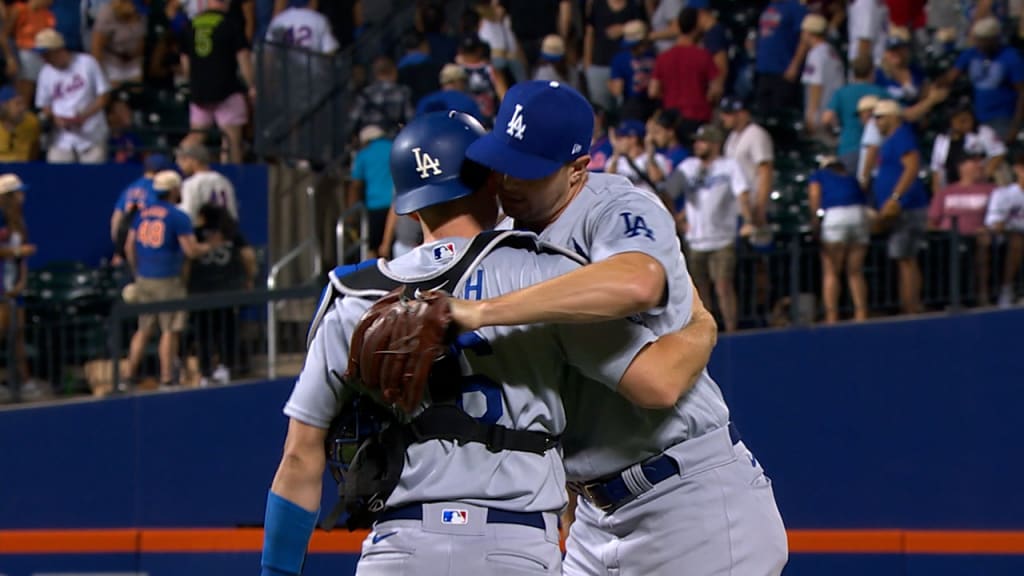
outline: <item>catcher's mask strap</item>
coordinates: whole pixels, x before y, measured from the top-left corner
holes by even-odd
[[[429,406],[408,425],[416,442],[423,442],[436,439],[455,441],[461,443],[474,442],[486,445],[491,452],[511,451],[528,452],[540,455],[557,446],[559,441],[558,437],[536,431],[518,430],[495,424],[487,424],[477,421],[458,406],[447,404]]]

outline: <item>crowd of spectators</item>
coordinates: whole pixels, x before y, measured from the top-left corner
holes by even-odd
[[[383,214],[377,191],[388,187],[384,156],[372,152],[413,115],[448,108],[464,110],[489,125],[508,85],[527,79],[563,82],[581,90],[594,105],[596,117],[591,169],[617,173],[660,195],[675,217],[698,288],[717,310],[726,331],[738,328],[736,276],[738,253],[753,254],[754,299],[771,293],[768,257],[792,202],[808,215],[798,231],[811,232],[821,247],[821,307],[826,322],[840,321],[843,286],[848,285],[854,320],[869,317],[869,288],[863,273],[870,243],[882,245],[897,283],[900,312],[923,312],[920,254],[934,231],[955,231],[973,246],[973,303],[1009,305],[1017,298],[1013,286],[1020,264],[1024,219],[1010,192],[1016,179],[1008,154],[1016,148],[1024,114],[1024,62],[1015,46],[1023,40],[1017,25],[1024,3],[1000,1],[792,0],[741,2],[706,0],[471,0],[462,14],[444,16],[445,3],[420,1],[416,26],[395,54],[384,50],[369,66],[368,85],[353,88],[357,104],[349,117],[358,132],[378,137],[360,139],[348,202],[372,201],[371,243],[379,254],[395,256],[394,231],[405,219]]]

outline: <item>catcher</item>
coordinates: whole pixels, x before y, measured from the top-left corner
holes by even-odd
[[[318,518],[323,473],[329,458],[343,481],[341,490],[348,528],[374,527],[364,542],[357,575],[422,574],[561,574],[557,513],[566,506],[565,479],[558,438],[566,423],[558,388],[575,374],[600,382],[638,404],[653,408],[671,406],[702,371],[715,341],[715,322],[698,301],[694,306],[696,323],[658,339],[643,325],[622,319],[595,325],[543,325],[488,328],[456,336],[451,330],[447,301],[438,290],[468,298],[489,298],[579,268],[579,257],[539,242],[532,233],[487,231],[499,217],[493,179],[486,170],[463,159],[466,147],[484,133],[479,123],[464,113],[444,112],[422,116],[403,129],[394,142],[390,161],[396,187],[395,211],[420,220],[426,243],[392,262],[378,261],[334,271],[312,326],[306,363],[284,411],[291,418],[283,456],[267,499],[262,575],[299,575],[307,545]],[[677,359],[679,347],[693,350],[693,358]]]

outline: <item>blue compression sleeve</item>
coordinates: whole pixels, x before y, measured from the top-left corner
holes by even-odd
[[[261,576],[297,576],[301,571],[309,541],[314,531],[319,512],[310,512],[272,492],[268,492],[265,516],[264,539]]]

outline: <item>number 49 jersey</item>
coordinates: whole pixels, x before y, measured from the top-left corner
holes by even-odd
[[[184,180],[182,184],[180,209],[188,215],[194,224],[197,220],[200,208],[207,204],[213,204],[225,208],[237,222],[238,218],[238,206],[234,188],[230,180],[218,172],[211,170],[197,172]]]
[[[184,255],[178,237],[194,234],[192,223],[185,213],[172,204],[159,199],[156,203],[143,209],[137,216],[131,227],[135,234],[136,267],[138,276],[151,279],[170,278],[180,276],[184,259]]]
[[[637,353],[656,338],[652,331],[624,319],[599,325],[540,325],[484,328],[461,337],[463,382],[460,404],[469,415],[483,422],[553,435],[561,435],[566,423],[559,391],[571,374],[580,373],[599,386],[614,389]],[[410,445],[400,482],[386,504],[391,507],[418,502],[456,501],[517,511],[553,511],[565,506],[565,477],[559,449],[548,450],[544,455],[517,451],[491,452],[482,444],[436,440]],[[466,299],[492,298],[568,272],[580,266],[576,259],[554,249],[541,251],[534,235],[508,231],[504,234],[531,239],[514,246],[499,246],[479,257],[460,279],[450,280],[443,276],[467,251],[468,239],[446,239],[424,245],[391,262],[377,262],[381,274],[391,279],[410,284],[436,279],[436,287]],[[314,328],[306,362],[284,411],[287,415],[309,425],[326,429],[336,413],[341,384],[335,375],[346,372],[350,335],[371,302],[348,290],[349,295],[333,299]]]

